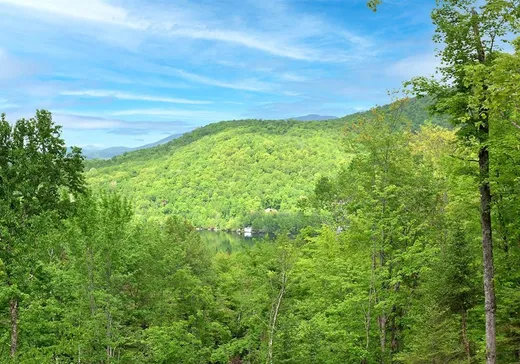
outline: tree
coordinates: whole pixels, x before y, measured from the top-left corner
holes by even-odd
[[[40,247],[34,245],[32,235],[70,213],[76,196],[86,191],[83,175],[83,158],[79,148],[74,148],[68,154],[64,141],[60,137],[61,128],[53,123],[50,111],[38,110],[34,118],[18,120],[14,125],[10,125],[2,114],[0,122],[0,240],[2,244],[0,254],[9,304],[10,325],[11,331],[10,352],[11,358],[16,356],[18,344],[18,316],[20,300],[26,281],[34,275],[32,263],[41,251]]]
[[[404,112],[412,100],[401,100],[384,109],[379,108],[372,110],[369,117],[360,116],[356,122],[347,124],[345,131],[348,150],[355,153],[349,165],[333,180],[320,180],[316,186],[314,199],[318,202],[317,207],[329,209],[334,221],[333,229],[337,232],[343,231],[342,235],[349,246],[347,250],[349,255],[359,254],[355,266],[363,280],[353,284],[363,291],[355,295],[356,306],[344,306],[346,321],[355,318],[364,325],[355,333],[359,337],[350,343],[357,348],[358,361],[365,363],[377,362],[386,363],[393,361],[406,347],[408,334],[413,317],[408,314],[412,302],[422,278],[424,267],[429,264],[436,235],[431,226],[437,226],[441,191],[439,179],[433,171],[436,165],[426,147],[421,147],[421,139],[428,139],[429,143],[436,144],[435,153],[440,152],[439,142],[435,142],[436,131],[425,134],[423,130],[412,132],[412,124],[408,121]],[[348,328],[355,332],[349,323]]]
[[[487,0],[484,5],[478,7],[478,0],[437,0],[437,6],[431,14],[436,30],[433,40],[443,48],[437,52],[442,64],[438,70],[441,76],[440,82],[434,79],[416,78],[408,83],[416,95],[430,95],[434,100],[431,112],[449,115],[453,123],[459,127],[459,136],[462,141],[475,145],[478,157],[479,171],[480,214],[482,237],[486,323],[486,349],[487,363],[496,363],[496,311],[491,210],[492,197],[490,185],[490,154],[489,141],[490,129],[496,121],[489,109],[489,84],[475,81],[475,73],[470,71],[476,66],[482,71],[477,74],[481,75],[492,72],[494,62],[499,55],[501,38],[510,33],[518,33],[518,21],[520,17],[520,2],[516,0],[509,1],[501,0]],[[375,11],[382,0],[369,0],[368,5]]]
[[[278,246],[278,259],[280,275],[279,282],[276,286],[279,286],[279,291],[271,306],[269,317],[268,333],[267,334],[268,338],[267,357],[266,364],[273,364],[273,343],[277,329],[277,322],[280,316],[282,303],[287,290],[287,286],[288,276],[292,267],[292,263],[294,252],[294,250],[291,243],[287,237],[282,237],[277,240]],[[274,272],[269,272],[270,279],[277,275]]]

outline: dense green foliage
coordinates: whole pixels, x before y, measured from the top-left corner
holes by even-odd
[[[19,263],[21,278],[25,278],[19,298],[19,347],[15,359],[24,363],[42,362],[197,363],[280,363],[368,363],[481,362],[485,355],[483,312],[480,265],[477,179],[478,165],[465,159],[469,149],[456,143],[455,132],[429,123],[415,131],[402,112],[407,101],[401,101],[383,110],[376,110],[350,122],[344,131],[341,144],[351,161],[331,175],[318,181],[297,215],[303,217],[318,216],[324,227],[303,229],[293,240],[282,235],[274,241],[264,240],[247,246],[232,241],[209,243],[188,223],[176,217],[166,217],[161,221],[145,221],[135,215],[133,205],[113,192],[81,196],[71,201],[74,212],[57,221],[42,219],[32,232],[31,264]],[[497,226],[497,279],[499,350],[501,363],[518,360],[520,342],[518,313],[520,309],[518,229],[513,225],[518,216],[518,151],[497,143],[497,155],[509,166],[492,181],[499,197],[493,207]],[[500,139],[518,145],[520,138],[513,124],[504,124]],[[0,327],[2,357],[8,357],[10,325]],[[1,293],[4,318],[9,316],[9,286],[3,286]]]
[[[84,188],[83,159],[76,148],[69,155],[49,113],[39,110],[35,118],[10,125],[3,116],[0,125],[0,323],[0,358],[6,362],[35,363],[360,363],[516,363],[520,362],[520,153],[519,88],[520,42],[513,53],[493,53],[485,63],[480,59],[445,62],[445,74],[457,81],[449,84],[417,78],[412,84],[416,91],[430,90],[434,100],[399,100],[389,105],[339,120],[320,122],[277,121],[232,121],[209,125],[162,146],[89,163],[87,175],[91,188]],[[445,19],[460,14],[456,5],[473,4],[470,0],[439,1],[441,11],[433,13],[442,36],[484,23],[494,28],[496,13],[509,19],[508,2],[489,0],[480,20],[472,9],[453,25]],[[278,237],[243,244],[207,231],[202,236],[186,218],[204,226],[238,227],[248,223],[259,229],[278,231]],[[425,120],[425,103],[446,114],[457,127],[453,130]],[[465,50],[451,44],[443,50],[448,61]]]
[[[437,6],[431,14],[436,30],[433,40],[443,46],[438,55],[442,64],[439,68],[440,79],[414,78],[409,83],[416,94],[433,96],[432,111],[448,115],[451,122],[459,127],[458,134],[460,141],[471,147],[475,152],[479,167],[479,183],[481,232],[483,259],[483,276],[485,303],[486,329],[486,364],[496,364],[498,355],[497,349],[496,316],[495,267],[493,247],[492,194],[490,179],[492,170],[491,159],[498,150],[489,144],[493,133],[500,130],[500,125],[511,116],[511,109],[504,101],[509,98],[509,102],[515,104],[515,91],[510,88],[510,77],[515,74],[514,58],[501,52],[505,35],[520,35],[520,1],[487,0],[483,5],[475,0],[443,0],[437,2]],[[495,167],[497,173],[501,173],[500,168]],[[510,65],[504,69],[505,62]],[[501,79],[497,83],[497,75]]]
[[[477,170],[475,163],[464,161],[453,132],[430,124],[413,133],[401,116],[399,103],[392,110],[348,125],[345,150],[357,149],[351,163],[326,180],[321,179],[302,214],[322,216],[327,225],[320,229],[304,229],[296,239],[281,238],[248,246],[232,245],[219,248],[203,244],[198,231],[180,219],[169,217],[161,223],[134,219],[131,204],[113,194],[79,198],[75,203],[75,214],[58,224],[45,225],[33,238],[39,252],[26,274],[29,279],[20,300],[20,341],[18,360],[26,363],[48,361],[77,362],[165,363],[178,362],[194,363],[265,362],[314,363],[356,362],[360,363],[397,362],[407,363],[440,362],[481,362],[484,353],[479,243],[478,203],[475,180],[466,173]],[[517,209],[503,208],[497,203],[495,212],[502,222],[498,249],[499,347],[504,363],[518,356],[518,267],[519,246],[507,242],[517,240],[513,220]],[[518,206],[518,195],[507,191],[517,188],[513,170],[496,180],[504,197],[499,204]],[[6,325],[2,333],[5,356],[10,331]],[[506,135],[519,141],[511,126]]]
[[[42,247],[34,243],[35,236],[47,226],[51,226],[74,212],[74,199],[85,190],[83,171],[82,157],[78,148],[73,148],[71,152],[67,153],[64,141],[60,137],[60,127],[54,125],[50,112],[38,110],[35,118],[18,120],[14,125],[10,125],[2,113],[0,123],[0,265],[2,269],[1,278],[4,289],[1,296],[9,308],[11,337],[10,346],[10,355],[15,356],[18,344],[18,309],[20,300],[31,288],[31,282],[27,279],[33,276],[32,269],[43,252]]]
[[[220,122],[200,128],[164,145],[119,156],[107,161],[90,161],[87,165],[87,178],[91,186],[100,189],[118,191],[133,199],[139,215],[161,219],[168,215],[184,216],[198,227],[238,228],[249,226],[268,231],[282,229],[286,230],[311,223],[296,215],[298,203],[302,197],[310,195],[316,181],[321,177],[330,176],[350,159],[341,141],[341,129],[347,124],[367,113],[362,113],[335,120],[314,122],[253,120]],[[403,111],[416,128],[428,118],[426,108],[429,100],[412,100]],[[265,209],[277,210],[266,214]]]

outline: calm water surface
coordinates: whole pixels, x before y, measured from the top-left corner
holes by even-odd
[[[259,234],[253,234],[252,237],[245,237],[242,235],[235,233],[220,231],[213,231],[201,230],[199,233],[204,243],[209,247],[216,252],[223,251],[231,252],[240,250],[246,247],[251,246],[258,242],[264,241],[266,239],[270,239],[267,235]]]

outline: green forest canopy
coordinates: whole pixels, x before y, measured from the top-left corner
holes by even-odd
[[[472,0],[438,2],[433,14],[437,41],[446,45],[441,52],[444,80],[416,78],[410,84],[416,93],[433,95],[432,110],[448,116],[455,130],[424,122],[428,100],[399,101],[369,112],[327,122],[265,121],[235,121],[218,123],[199,129],[167,145],[89,164],[90,189],[85,185],[83,160],[77,147],[68,152],[50,113],[39,109],[34,118],[8,123],[3,114],[0,120],[0,292],[0,358],[22,363],[58,362],[73,363],[356,363],[363,364],[482,363],[518,363],[520,359],[520,183],[519,80],[520,40],[513,42],[515,53],[494,52],[494,37],[519,31],[520,1],[489,0],[477,11]],[[185,220],[187,213],[198,224],[229,226],[242,223],[279,228],[300,224],[299,235],[278,234],[276,241],[263,241],[228,251],[205,244],[193,226]],[[122,194],[139,203],[135,208]],[[153,196],[142,193],[152,187]],[[312,224],[312,216],[323,224]]]
[[[479,363],[485,356],[480,254],[477,183],[473,176],[477,171],[477,165],[463,157],[468,150],[457,145],[454,131],[427,124],[414,131],[394,106],[348,123],[344,137],[338,137],[350,157],[350,163],[312,187],[307,215],[327,216],[327,224],[320,228],[305,228],[294,240],[281,235],[275,242],[264,241],[231,253],[206,246],[194,228],[182,218],[166,216],[159,221],[136,219],[133,206],[122,197],[112,193],[84,193],[71,200],[65,195],[60,215],[54,211],[38,213],[10,245],[15,250],[3,249],[0,298],[3,318],[10,316],[14,296],[19,312],[18,350],[12,355],[17,362],[209,363],[422,363],[426,362]],[[498,198],[493,208],[498,222],[496,250],[499,352],[501,362],[514,362],[520,353],[518,266],[520,232],[515,224],[519,215],[518,173],[519,153],[512,147],[520,142],[516,129],[507,123],[497,130],[500,141],[507,135],[508,144],[496,144],[501,175],[493,180]],[[7,358],[12,327],[8,324],[0,326],[0,355]],[[23,193],[7,204],[3,199],[0,208],[10,211],[13,201],[24,202]],[[40,156],[28,147],[25,151],[39,160]],[[338,225],[346,227],[341,234],[335,229]],[[11,238],[1,230],[2,240]],[[2,171],[11,170],[5,162]]]

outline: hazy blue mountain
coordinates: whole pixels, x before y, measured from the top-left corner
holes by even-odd
[[[179,133],[177,134],[173,134],[166,137],[155,142],[140,146],[132,149],[133,150],[137,150],[149,148],[166,143],[183,135],[183,133]]]
[[[329,116],[314,114],[310,114],[308,115],[290,118],[292,119],[302,121],[313,121],[328,120],[337,119],[337,117],[335,116]]]
[[[113,157],[114,156],[122,154],[129,151],[133,151],[133,148],[126,147],[122,146],[115,146],[117,147],[112,147],[104,149],[99,149],[95,148],[93,149],[86,148],[82,148],[83,155],[88,159],[93,159],[100,158],[104,159]]]
[[[91,146],[87,146],[84,148],[82,148],[83,154],[87,159],[108,159],[113,157],[119,155],[132,151],[150,148],[159,145],[166,143],[181,136],[182,134],[173,134],[167,137],[152,143],[132,148],[128,147],[120,146],[111,147],[103,149],[99,149]]]

